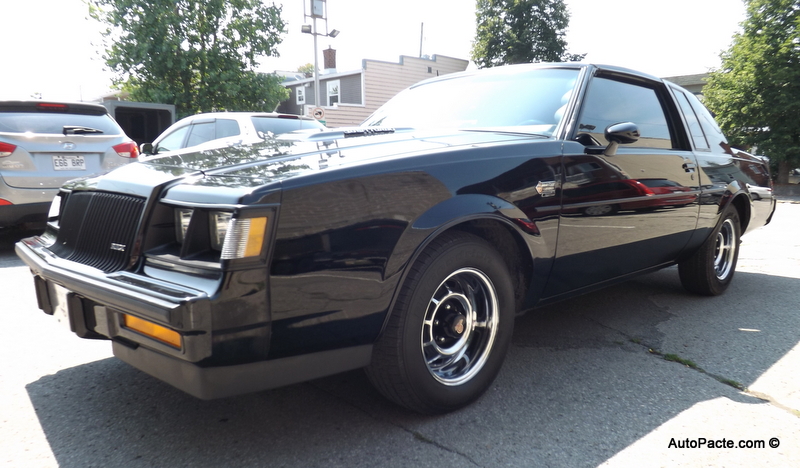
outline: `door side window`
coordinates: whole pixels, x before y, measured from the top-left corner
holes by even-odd
[[[587,133],[603,145],[607,145],[604,135],[605,129],[610,125],[623,122],[634,122],[638,127],[641,135],[639,141],[631,146],[670,149],[674,147],[666,115],[654,89],[604,78],[595,77],[589,85],[579,120],[578,134]]]
[[[189,147],[201,144],[216,138],[215,122],[205,122],[191,125],[191,131],[186,146]]]
[[[163,152],[177,150],[183,148],[185,139],[190,127],[191,126],[187,125],[177,129],[163,138],[157,145],[157,152]]]

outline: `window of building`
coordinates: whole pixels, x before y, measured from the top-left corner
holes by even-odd
[[[326,81],[327,89],[327,106],[333,106],[339,102],[340,90],[340,80],[332,80],[327,82]]]

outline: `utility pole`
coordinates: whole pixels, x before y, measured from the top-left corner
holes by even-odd
[[[424,23],[425,22],[421,23],[420,40],[419,58],[423,58],[423,48],[424,28]]]
[[[304,15],[305,19],[311,18],[312,24],[310,25],[304,24],[301,29],[301,32],[313,35],[314,61],[314,107],[322,107],[320,100],[318,56],[318,49],[317,36],[324,36],[334,38],[340,33],[335,29],[328,31],[327,14],[327,0],[309,0],[304,2]],[[318,32],[317,27],[317,19],[322,19],[325,23],[325,33]]]

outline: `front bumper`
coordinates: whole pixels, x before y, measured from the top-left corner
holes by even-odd
[[[221,398],[293,384],[367,366],[370,362],[373,346],[369,344],[276,359],[229,365],[209,366],[200,361],[212,355],[212,301],[207,292],[125,272],[105,274],[100,270],[53,256],[40,236],[24,239],[16,244],[16,253],[30,268],[33,274],[40,308],[50,315],[61,315],[72,331],[82,338],[103,338],[112,340],[113,353],[118,358],[144,372],[198,398],[205,399]],[[124,327],[123,319],[125,313],[181,333],[181,345],[179,349]]]
[[[106,338],[133,348],[144,347],[180,360],[197,362],[211,356],[212,351],[210,299],[205,292],[148,277],[144,277],[126,272],[104,273],[100,270],[56,257],[48,249],[41,237],[26,238],[16,244],[16,253],[30,268],[34,276],[39,307],[48,314],[62,315],[69,324],[72,331],[84,338]],[[178,332],[182,336],[180,349],[127,328],[123,324],[123,318],[126,314]]]

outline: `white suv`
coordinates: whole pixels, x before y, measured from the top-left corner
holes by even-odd
[[[180,120],[164,131],[151,145],[147,144],[142,145],[142,153],[151,155],[180,150],[203,150],[262,141],[269,134],[276,135],[299,131],[316,132],[326,130],[325,126],[316,120],[309,117],[290,114],[242,112],[222,112],[220,113],[206,113],[190,116]]]
[[[0,101],[0,228],[23,224],[44,222],[53,198],[65,181],[96,173],[105,172],[135,160],[138,156],[138,146],[124,132],[108,113],[105,107],[97,104],[36,101]]]

